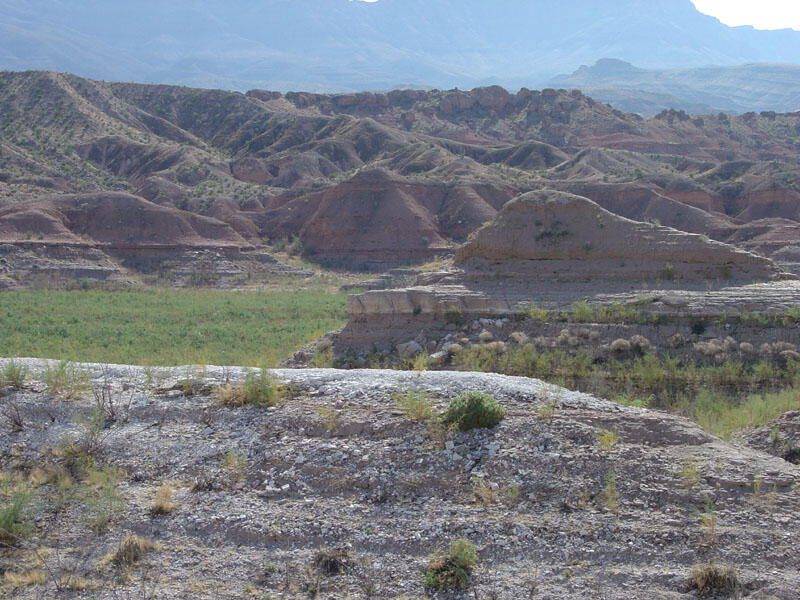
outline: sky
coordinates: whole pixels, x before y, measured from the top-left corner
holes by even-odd
[[[791,28],[800,30],[800,0],[693,0],[694,4],[699,11],[716,17],[728,26],[751,25],[758,29],[776,29]]]
[[[751,25],[758,29],[777,29],[792,28],[800,31],[800,0],[693,0],[694,4],[699,11],[716,17],[725,24],[730,26]],[[378,0],[361,0],[367,2],[373,2]]]

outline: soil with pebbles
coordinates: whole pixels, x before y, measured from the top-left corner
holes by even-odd
[[[287,397],[274,407],[222,408],[212,391],[215,386],[245,377],[243,368],[157,368],[81,365],[92,377],[91,386],[115,402],[116,420],[100,432],[96,461],[125,471],[118,490],[125,502],[102,532],[91,532],[85,521],[87,506],[81,499],[60,500],[52,483],[36,488],[35,531],[13,547],[0,550],[0,570],[12,572],[37,565],[47,573],[47,583],[15,587],[5,578],[2,591],[6,598],[530,598],[568,599],[696,598],[686,581],[694,565],[711,562],[736,569],[743,597],[794,599],[800,595],[799,467],[767,453],[716,439],[686,419],[663,413],[622,406],[530,379],[478,373],[309,370],[273,370],[287,386]],[[7,390],[3,403],[0,449],[4,471],[25,474],[48,461],[53,449],[86,435],[85,419],[97,402],[90,390],[70,401],[53,397],[37,377],[47,362],[23,358],[33,376],[22,390]],[[444,434],[399,412],[391,394],[404,389],[427,390],[441,409],[455,394],[472,389],[492,393],[508,410],[506,418],[494,428]],[[461,536],[474,542],[479,561],[465,590],[445,593],[425,589],[422,577],[431,555]],[[103,558],[130,532],[154,540],[159,546],[126,569],[103,565]],[[174,487],[174,510],[161,516],[150,512],[158,488],[167,481]],[[321,549],[340,551],[336,570],[317,557]],[[18,408],[23,429],[12,428],[11,406]]]

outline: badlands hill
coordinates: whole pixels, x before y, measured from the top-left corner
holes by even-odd
[[[134,268],[150,267],[178,252],[217,249],[220,255],[237,260],[267,243],[280,247],[293,240],[295,250],[325,265],[374,270],[448,254],[518,194],[551,188],[578,194],[621,216],[700,234],[775,258],[787,270],[800,261],[800,170],[800,113],[692,116],[680,111],[665,111],[649,119],[615,110],[576,91],[550,89],[512,93],[498,87],[426,92],[410,90],[338,95],[252,91],[245,94],[178,87],[101,82],[48,72],[4,73],[0,75],[0,237],[6,247],[51,256],[67,246],[82,247]]]

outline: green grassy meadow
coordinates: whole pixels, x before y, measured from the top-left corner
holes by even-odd
[[[90,362],[154,365],[213,364],[226,365],[273,366],[296,350],[326,332],[345,324],[345,294],[316,291],[221,292],[217,291],[149,289],[118,291],[93,290],[85,291],[13,291],[0,294],[0,356],[26,356]]]

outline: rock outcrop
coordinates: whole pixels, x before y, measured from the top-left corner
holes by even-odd
[[[53,362],[17,358],[29,370],[32,386],[9,391],[20,427],[0,427],[3,466],[12,481],[36,481],[36,519],[22,544],[2,549],[3,593],[24,573],[42,573],[23,590],[34,597],[54,597],[66,580],[103,590],[102,597],[137,596],[146,586],[165,598],[239,598],[245,584],[266,595],[298,597],[297,589],[356,599],[436,596],[520,599],[545,588],[550,599],[694,598],[688,581],[694,566],[718,561],[734,570],[739,583],[756,597],[794,599],[800,592],[800,522],[796,517],[800,467],[757,450],[721,441],[681,416],[622,406],[533,379],[476,373],[309,370],[276,370],[271,373],[291,392],[276,406],[225,407],[211,391],[217,386],[241,385],[249,371],[235,367],[144,368],[120,365],[72,365],[115,411],[98,437],[89,438],[85,424],[98,408],[91,392],[64,402],[45,391],[41,372]],[[507,409],[507,416],[494,428],[438,432],[398,410],[395,398],[413,391],[440,413],[458,393],[476,391],[490,393]],[[479,561],[462,596],[426,589],[423,575],[431,556],[462,536],[476,546]],[[66,495],[50,479],[72,482],[68,469],[83,475],[85,461],[53,448],[83,448],[101,464],[109,486],[99,490],[78,481],[72,485],[86,497]],[[102,560],[133,532],[151,543],[123,578]],[[318,560],[325,552],[341,558],[341,569],[334,573]],[[114,510],[100,512],[101,493],[112,494]],[[81,561],[63,560],[57,551],[32,553],[45,544]],[[89,531],[94,522],[102,526],[101,534]],[[157,581],[149,574],[158,565]]]
[[[456,251],[455,264],[464,269],[468,277],[480,276],[485,278],[508,277],[561,281],[622,280],[637,281],[672,280],[768,280],[777,278],[781,272],[772,261],[729,245],[713,241],[707,237],[649,223],[636,222],[609,212],[587,198],[559,191],[546,190],[525,194],[506,204],[494,220],[476,232],[473,238]]]

